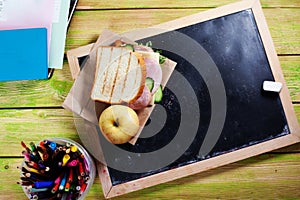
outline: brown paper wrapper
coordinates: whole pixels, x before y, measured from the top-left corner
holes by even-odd
[[[91,99],[91,92],[93,87],[96,68],[97,56],[97,51],[98,47],[103,46],[108,46],[113,44],[117,40],[121,40],[127,43],[132,44],[137,44],[129,39],[116,34],[110,31],[106,30],[101,34],[96,42],[91,49],[87,59],[73,85],[62,106],[67,109],[71,111],[80,117],[85,121],[83,125],[88,132],[86,137],[82,137],[82,133],[80,136],[91,146],[93,153],[96,150],[101,153],[100,158],[102,155],[101,147],[97,143],[99,143],[99,139],[98,132],[100,131],[98,121],[100,115],[104,109],[111,105],[104,103],[98,102]],[[155,106],[155,105],[141,109],[136,111],[139,118],[140,124],[140,128],[138,132],[129,142],[134,145],[138,138],[149,117]],[[163,74],[161,85],[164,87],[171,75],[177,63],[169,59],[165,59],[167,60],[161,65]]]

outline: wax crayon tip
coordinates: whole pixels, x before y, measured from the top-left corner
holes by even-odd
[[[49,146],[50,146],[50,148],[54,151],[55,150],[57,145],[55,144],[57,143],[51,142]]]
[[[84,182],[81,186],[80,191],[80,195],[82,195],[85,190],[87,186],[86,182],[85,184]]]
[[[65,154],[62,161],[62,166],[65,166],[70,158],[69,154]]]
[[[67,163],[68,168],[69,167],[73,167],[77,165],[78,161],[77,160],[73,160]]]
[[[42,157],[44,161],[47,161],[49,157],[50,156],[46,153],[44,153]]]
[[[70,188],[70,184],[71,183],[67,182],[64,189],[65,192],[68,192]]]
[[[70,148],[66,149],[65,153],[66,152],[68,155],[71,151]]]
[[[70,150],[73,152],[77,152],[77,147],[73,145],[73,146],[70,147]]]
[[[23,141],[21,141],[21,144],[24,149],[29,153],[31,153],[31,151]]]
[[[83,163],[81,162],[78,163],[79,172],[81,176],[84,176],[85,174],[83,167]]]
[[[30,146],[32,151],[35,151],[36,149],[36,147],[34,143],[32,142],[30,142]]]
[[[27,148],[26,144],[22,141],[21,142],[22,147],[26,149]]]
[[[59,183],[56,183],[53,188],[52,187],[51,193],[54,193],[52,194],[56,193],[57,189],[58,191]]]
[[[44,146],[45,142],[44,144],[44,141],[40,141],[39,146]]]

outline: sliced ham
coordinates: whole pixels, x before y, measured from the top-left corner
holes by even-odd
[[[162,79],[162,71],[161,67],[159,63],[159,53],[142,51],[137,51],[137,53],[141,54],[144,59],[147,73],[146,72],[146,77],[152,78],[154,81],[154,86],[151,92],[153,95],[155,92],[159,87],[161,83]]]
[[[149,52],[153,52],[153,49],[151,47],[140,45],[135,45],[134,47],[134,51],[138,51]]]
[[[135,102],[128,104],[129,107],[135,110],[141,109],[146,107],[147,106],[148,106],[152,99],[152,95],[148,87],[145,86],[142,94]]]
[[[154,82],[154,85],[152,90],[150,91],[148,87],[145,86],[142,95],[134,102],[129,104],[128,106],[135,110],[141,109],[144,108],[150,104],[152,99],[153,94],[155,93],[160,86],[162,79],[162,71],[161,67],[159,63],[159,53],[154,52],[152,48],[147,46],[136,45],[135,44],[134,49],[135,52],[140,54],[144,59],[144,60],[146,67],[146,77],[152,78]]]

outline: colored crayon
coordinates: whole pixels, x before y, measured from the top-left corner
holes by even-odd
[[[47,191],[50,189],[48,188],[29,188],[28,191],[30,193],[34,193]]]
[[[47,188],[51,187],[54,183],[54,181],[41,181],[39,182],[34,182],[34,186],[36,189],[43,188]]]
[[[67,174],[65,173],[63,178],[60,183],[59,190],[64,190],[65,185],[67,180]]]
[[[77,147],[71,143],[58,143],[48,140],[42,140],[37,146],[31,141],[28,147],[22,140],[21,145],[25,150],[22,153],[24,157],[24,164],[19,168],[21,171],[21,181],[17,182],[18,184],[22,186],[30,197],[30,199],[78,199],[86,190],[90,176],[90,167],[83,153],[80,152]]]

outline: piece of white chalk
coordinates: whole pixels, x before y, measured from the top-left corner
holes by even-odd
[[[280,82],[268,81],[264,81],[263,84],[263,90],[266,91],[276,92],[280,92],[282,88],[282,83]]]

